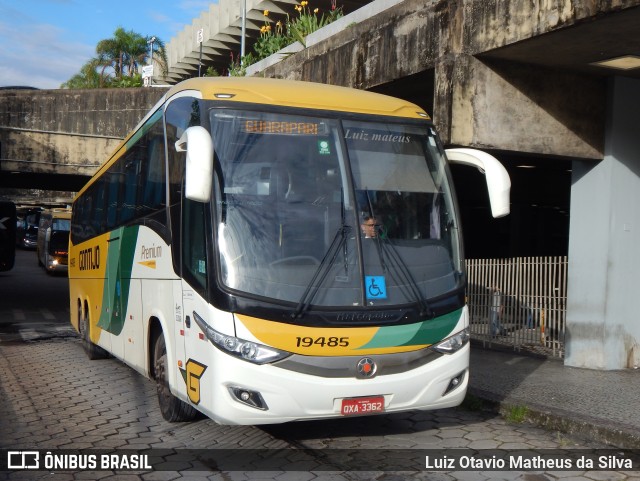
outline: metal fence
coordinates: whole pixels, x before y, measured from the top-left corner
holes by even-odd
[[[526,257],[499,259],[470,259],[466,261],[468,280],[467,295],[470,317],[471,336],[485,345],[497,344],[512,347],[516,351],[525,350],[560,358],[564,358],[564,342],[566,311],[567,271],[567,256],[560,257]],[[492,307],[493,291],[497,287],[500,291],[500,308]],[[500,312],[498,329],[491,329],[492,310]]]

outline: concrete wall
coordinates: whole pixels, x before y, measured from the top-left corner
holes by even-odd
[[[0,169],[5,172],[14,170],[25,172],[92,175],[122,139],[142,118],[167,89],[139,89],[56,90],[8,90],[0,92]]]
[[[439,121],[440,135],[450,144],[524,153],[598,159],[602,159],[605,104],[605,84],[603,80],[514,63],[483,61],[471,56],[462,55],[457,57],[450,80],[440,78],[435,84],[447,83],[451,85],[450,100],[446,100],[446,93],[435,106],[450,105],[450,113],[448,121]],[[436,112],[437,119],[447,118],[439,107]]]
[[[607,369],[637,368],[640,364],[640,316],[635,302],[640,291],[639,273],[640,267],[640,145],[638,114],[640,110],[640,80],[616,78],[611,81],[609,90],[605,153],[604,159],[596,165],[585,162],[574,162],[571,201],[567,325],[567,348],[565,363],[572,366]]]
[[[432,115],[444,143],[539,154],[601,159],[603,154],[604,85],[596,80],[528,65],[482,59],[482,55],[499,48],[578,24],[603,12],[620,7],[620,2],[586,1],[563,1],[533,2],[526,0],[495,0],[439,1],[407,0],[359,23],[350,25],[324,42],[315,44],[256,74],[271,77],[297,79],[369,89],[426,70],[435,71],[434,111]]]

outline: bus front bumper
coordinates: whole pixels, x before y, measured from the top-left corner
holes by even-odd
[[[293,421],[323,419],[365,414],[381,414],[367,409],[367,401],[384,401],[383,413],[450,408],[459,405],[464,399],[468,385],[469,347],[468,343],[456,353],[444,355],[426,364],[407,371],[365,379],[347,378],[327,378],[286,370],[273,365],[254,365],[242,360],[228,356],[216,350],[210,370],[201,379],[202,402],[196,407],[221,424],[234,424],[251,425],[281,423]],[[355,404],[365,409],[354,408]]]

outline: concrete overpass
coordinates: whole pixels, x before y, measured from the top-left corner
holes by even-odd
[[[445,145],[471,146],[489,150],[507,165],[514,181],[512,219],[490,225],[485,198],[473,188],[472,173],[454,172],[465,225],[465,235],[481,245],[488,256],[506,256],[562,250],[570,258],[566,364],[603,369],[616,369],[640,365],[640,325],[633,300],[639,288],[637,273],[640,269],[640,169],[640,62],[640,0],[432,0],[376,1],[307,39],[306,48],[292,46],[294,53],[267,61],[251,69],[251,74],[323,82],[379,91],[412,100],[432,113]],[[134,91],[105,91],[102,105],[98,97],[80,108],[82,92],[0,93],[0,185],[14,185],[7,167],[33,176],[55,171],[77,178],[91,171],[162,93],[154,89]],[[194,51],[185,43],[170,58],[193,60]],[[67,111],[77,120],[65,126]],[[75,143],[77,152],[67,148]]]
[[[110,153],[164,93],[164,88],[145,89],[48,90],[0,90],[0,196],[21,200],[26,203],[65,203],[83,185]]]

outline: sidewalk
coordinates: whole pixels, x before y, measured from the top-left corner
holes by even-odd
[[[529,420],[552,429],[575,434],[620,448],[640,449],[640,370],[603,371],[566,367],[561,360],[540,358],[510,351],[489,350],[473,344],[471,351],[469,392],[479,398],[495,403],[502,411],[512,406],[527,406]]]

